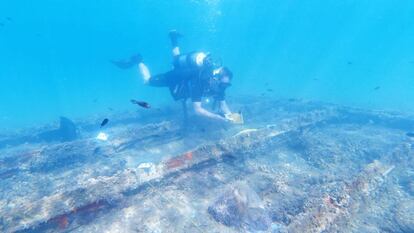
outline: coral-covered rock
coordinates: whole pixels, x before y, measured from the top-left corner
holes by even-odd
[[[209,214],[218,222],[228,226],[250,230],[259,230],[263,231],[268,229],[271,224],[271,220],[267,211],[263,206],[258,194],[245,183],[237,183],[226,190],[208,209]]]

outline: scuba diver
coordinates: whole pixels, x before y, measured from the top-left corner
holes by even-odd
[[[236,119],[240,118],[238,114],[233,114],[230,110],[225,100],[225,91],[230,86],[233,75],[231,71],[226,67],[220,66],[214,63],[209,53],[199,52],[193,52],[185,54],[181,54],[178,44],[178,39],[183,36],[174,29],[168,33],[172,45],[173,65],[173,69],[165,73],[152,76],[148,68],[143,62],[142,56],[139,54],[132,56],[129,61],[119,61],[120,68],[131,66],[133,64],[138,64],[139,71],[145,84],[150,86],[159,87],[168,87],[174,100],[182,100],[184,109],[185,116],[186,118],[186,100],[191,99],[193,108],[196,115],[217,121],[232,123],[241,123]],[[219,106],[219,113],[215,113],[205,109],[202,105],[202,97],[212,97]],[[116,65],[118,63],[112,62]]]

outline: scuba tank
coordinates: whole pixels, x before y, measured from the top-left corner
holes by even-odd
[[[183,54],[179,55],[174,58],[173,64],[175,68],[182,69],[189,69],[200,68],[207,64],[206,62],[209,56],[210,55],[202,52],[191,52],[193,53]]]

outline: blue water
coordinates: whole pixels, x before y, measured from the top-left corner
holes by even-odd
[[[136,69],[125,71],[117,69],[107,61],[126,57],[135,52],[141,52],[153,73],[163,72],[171,68],[170,50],[167,32],[174,27],[185,35],[181,43],[182,51],[204,50],[212,52],[235,72],[234,85],[229,91],[229,96],[259,95],[267,90],[266,83],[275,91],[266,95],[281,98],[299,98],[329,102],[372,109],[388,109],[405,112],[414,112],[414,44],[414,2],[407,0],[396,1],[382,0],[374,1],[362,0],[328,1],[266,0],[262,1],[178,0],[167,1],[133,0],[117,1],[46,0],[40,1],[17,0],[0,2],[0,113],[0,129],[13,129],[51,122],[62,115],[76,119],[108,113],[108,106],[116,111],[132,110],[129,100],[134,97],[148,100],[159,106],[174,104],[165,89],[150,88],[143,85]]]

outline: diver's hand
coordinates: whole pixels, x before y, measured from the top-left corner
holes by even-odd
[[[232,113],[229,113],[224,115],[226,120],[226,122],[231,123],[233,123],[234,125],[235,121],[232,117]]]
[[[201,106],[201,102],[193,102],[193,107],[196,115],[208,118],[212,120],[213,120],[221,122],[233,122],[233,120],[232,118],[228,118],[224,116],[210,112],[205,109]]]

